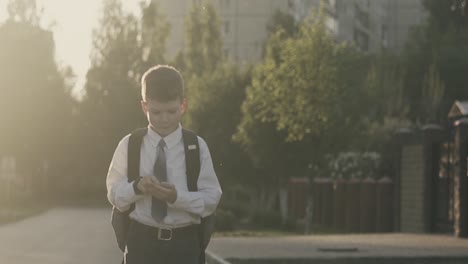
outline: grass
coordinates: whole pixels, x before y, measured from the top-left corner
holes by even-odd
[[[325,235],[338,234],[342,234],[345,232],[337,230],[332,227],[313,226],[311,231],[307,234],[304,233],[300,227],[300,231],[288,231],[272,229],[258,228],[239,229],[231,231],[219,231],[215,232],[214,237],[271,237],[286,236],[309,235]]]

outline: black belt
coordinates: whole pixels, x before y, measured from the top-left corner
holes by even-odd
[[[155,238],[159,240],[172,240],[184,238],[197,235],[198,225],[193,224],[185,227],[173,228],[159,228],[146,225],[138,222],[134,220],[132,220],[131,224],[135,231],[139,232],[143,231],[145,234],[154,235]]]

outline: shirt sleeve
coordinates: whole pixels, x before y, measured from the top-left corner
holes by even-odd
[[[107,195],[109,202],[119,210],[123,212],[129,209],[131,204],[144,197],[144,195],[139,195],[135,194],[133,187],[133,182],[128,183],[127,170],[128,164],[127,159],[129,135],[121,140],[118,145],[114,153],[108,172],[106,179]]]
[[[205,217],[213,213],[215,210],[221,198],[222,192],[218,179],[214,170],[212,159],[206,142],[202,138],[198,137],[200,152],[200,172],[197,185],[198,185],[198,192],[191,192],[183,190],[177,190],[177,200],[172,204],[168,203],[169,207],[181,209],[200,216]]]

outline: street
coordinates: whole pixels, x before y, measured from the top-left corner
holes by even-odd
[[[300,236],[265,238],[238,238],[220,237],[214,238],[209,248],[210,253],[224,259],[250,261],[255,260],[259,263],[282,259],[307,261],[317,260],[324,261],[334,260],[343,261],[353,259],[386,261],[392,259],[400,259],[401,263],[407,263],[404,259],[419,259],[429,263],[465,263],[467,256],[468,240],[443,235],[397,234],[338,235],[318,236]],[[18,222],[0,226],[0,263],[17,264],[87,264],[120,263],[121,253],[116,244],[112,228],[110,224],[110,208],[55,208],[38,215]],[[338,252],[326,249],[342,249],[355,247],[357,251],[342,251]],[[225,263],[217,261],[212,263]]]
[[[0,263],[17,264],[49,264],[120,263],[121,255],[114,238],[113,232],[110,222],[110,208],[93,209],[85,208],[55,208],[37,216],[14,223],[0,226]]]

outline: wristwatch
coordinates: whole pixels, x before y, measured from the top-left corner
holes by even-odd
[[[138,188],[138,184],[141,179],[141,177],[139,177],[133,181],[133,187],[135,194],[143,194]]]

